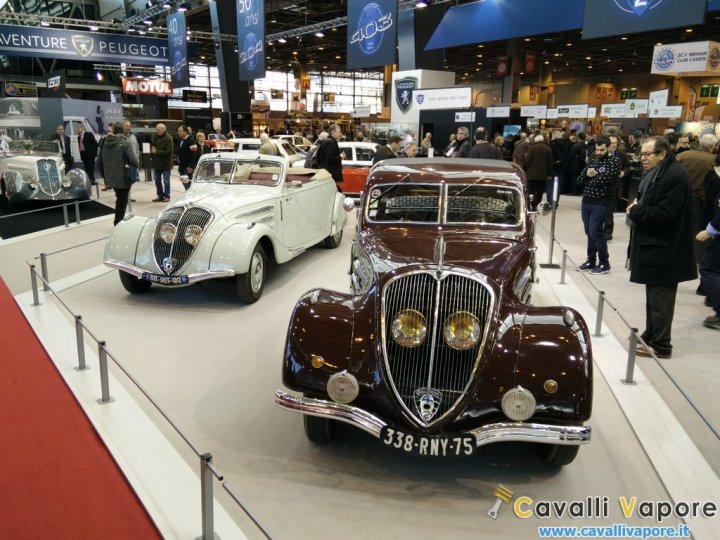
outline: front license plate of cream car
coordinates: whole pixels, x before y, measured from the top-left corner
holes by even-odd
[[[164,285],[183,285],[188,283],[188,276],[170,276],[158,275],[145,272],[141,275],[143,280]]]
[[[474,437],[470,435],[426,436],[413,433],[408,433],[389,427],[384,427],[381,433],[381,440],[386,445],[410,454],[441,457],[458,456],[469,456],[474,453],[476,446]]]

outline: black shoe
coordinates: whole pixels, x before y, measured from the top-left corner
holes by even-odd
[[[664,353],[657,350],[651,347],[652,348],[646,349],[643,345],[638,345],[635,351],[635,355],[643,357],[652,357],[653,355],[660,359],[671,359],[671,353],[669,352]]]
[[[613,239],[613,235],[608,235],[606,239],[606,241],[611,241]]]
[[[704,301],[704,305],[708,307],[712,307],[712,305],[708,299],[707,300],[707,296]]]
[[[597,267],[596,266],[595,262],[588,259],[577,268],[577,271],[587,271],[592,270]]]
[[[699,285],[696,290],[696,294],[702,296],[706,296],[707,293],[704,290],[702,286],[703,285]]]
[[[706,317],[702,324],[706,327],[714,329],[720,330],[720,318],[716,315]]]

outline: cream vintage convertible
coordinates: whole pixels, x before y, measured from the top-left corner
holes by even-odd
[[[105,248],[104,264],[119,270],[120,279],[127,292],[136,293],[146,292],[153,283],[171,287],[184,286],[210,279],[231,278],[235,280],[238,295],[243,302],[253,303],[261,297],[266,281],[268,262],[284,263],[321,241],[330,249],[340,246],[347,212],[352,209],[352,201],[345,202],[329,173],[324,170],[289,168],[286,160],[281,157],[242,153],[218,153],[201,156],[191,188],[162,211],[157,218],[128,216],[116,226]]]

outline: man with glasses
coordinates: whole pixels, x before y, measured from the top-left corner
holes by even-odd
[[[581,206],[582,218],[587,239],[587,260],[578,267],[578,271],[589,271],[592,275],[606,274],[610,272],[609,255],[604,227],[614,201],[618,181],[622,168],[620,160],[615,157],[609,155],[610,140],[603,135],[596,140],[595,153],[581,174],[578,182],[584,184],[583,197]]]
[[[684,167],[677,162],[667,139],[663,137],[652,137],[643,141],[640,153],[643,169],[646,173],[639,187],[637,198],[628,206],[626,213],[632,221],[629,250],[630,282],[645,284],[646,292],[646,327],[641,336],[651,349],[645,349],[641,344],[635,351],[637,355],[648,357],[653,353],[659,358],[670,358],[672,353],[671,332],[677,288],[679,282],[696,279],[697,273],[694,259],[691,205],[692,192],[688,174]]]
[[[454,157],[459,158],[466,158],[470,157],[470,151],[472,148],[472,144],[469,138],[469,130],[466,126],[462,126],[458,128],[456,135],[456,139],[457,143],[455,151]]]

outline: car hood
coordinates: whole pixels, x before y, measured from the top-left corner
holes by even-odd
[[[526,255],[529,247],[521,241],[518,234],[507,234],[494,231],[451,234],[442,234],[446,250],[442,260],[444,266],[461,267],[484,275],[498,282],[502,282],[506,276],[510,276],[519,259]],[[441,234],[414,235],[398,234],[380,236],[368,235],[361,238],[361,244],[371,260],[377,274],[381,275],[407,265],[434,266],[438,264],[438,245]]]
[[[205,208],[214,212],[218,218],[228,212],[259,204],[274,199],[277,193],[278,187],[253,185],[198,183],[193,183],[192,188],[186,192],[167,208],[190,205]]]

